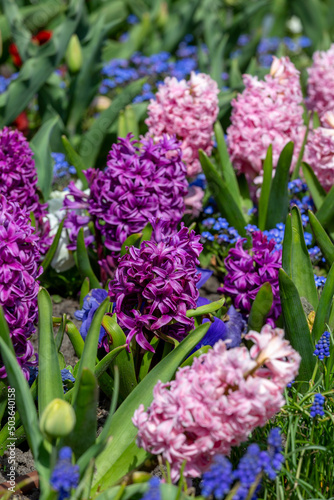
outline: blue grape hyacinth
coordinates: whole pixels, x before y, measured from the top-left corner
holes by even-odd
[[[319,358],[320,360],[324,360],[324,357],[329,357],[330,355],[330,332],[326,331],[325,331],[319,340],[315,347],[315,350],[313,354]]]

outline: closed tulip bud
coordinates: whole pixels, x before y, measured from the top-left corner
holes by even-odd
[[[66,52],[66,62],[69,69],[73,74],[79,71],[82,65],[83,58],[82,55],[82,51],[81,47],[80,42],[76,34],[73,34],[68,45]]]
[[[48,404],[41,417],[40,424],[41,431],[48,439],[52,440],[52,439],[64,437],[71,433],[75,425],[76,419],[73,407],[67,402],[58,398],[56,398]]]

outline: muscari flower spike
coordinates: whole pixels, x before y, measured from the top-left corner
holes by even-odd
[[[330,332],[326,331],[325,331],[317,343],[315,347],[315,350],[313,354],[319,358],[320,360],[324,360],[325,357],[329,357],[330,355]]]
[[[319,393],[315,395],[313,404],[312,405],[310,409],[310,414],[311,418],[315,418],[318,414],[318,416],[324,416],[325,414],[324,409],[325,397],[321,394]]]
[[[71,490],[78,487],[79,481],[79,465],[72,465],[72,451],[70,447],[62,447],[59,452],[58,462],[57,462],[53,471],[50,479],[50,483],[53,489],[58,492],[58,500],[63,500],[71,496]]]

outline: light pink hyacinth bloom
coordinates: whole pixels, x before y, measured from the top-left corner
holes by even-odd
[[[190,214],[194,218],[198,216],[202,210],[202,201],[204,196],[204,192],[202,188],[198,186],[189,186],[187,195],[183,198],[186,206],[185,214]]]
[[[281,407],[284,403],[282,392],[285,386],[295,378],[300,364],[300,356],[283,337],[283,330],[270,328],[267,324],[260,333],[252,331],[245,337],[255,343],[249,352],[245,346],[227,350],[224,342],[220,341],[207,353],[195,359],[191,367],[187,366],[178,370],[174,381],[163,384],[160,380],[153,390],[154,400],[146,412],[142,404],[133,416],[133,423],[138,429],[137,445],[154,454],[161,454],[164,460],[170,462],[173,481],[177,481],[182,464],[186,461],[185,477],[199,477],[211,464],[214,456],[219,453],[228,454],[231,448],[246,440],[251,432],[258,426],[263,426]]]
[[[323,126],[310,131],[305,149],[304,159],[313,169],[320,183],[325,190],[329,191],[334,182],[334,112],[328,112],[323,115],[322,121]]]
[[[313,64],[308,70],[309,77],[307,90],[308,96],[306,100],[308,108],[313,111],[317,111],[321,119],[327,111],[334,111],[334,45],[333,43],[328,51],[316,51],[313,55]]]
[[[192,177],[201,171],[201,166],[198,157],[198,150],[202,149],[210,156],[213,145],[213,125],[218,115],[218,96],[219,90],[216,82],[207,74],[196,74],[192,72],[189,81],[183,80],[179,81],[174,77],[167,77],[156,93],[156,99],[152,99],[148,107],[148,117],[145,122],[149,128],[148,135],[156,141],[161,139],[164,133],[177,136],[182,142],[182,159],[186,163],[188,176]]]
[[[273,164],[275,169],[280,154],[284,147],[291,140],[295,144],[292,168],[296,162],[301,148],[305,130],[303,119],[303,109],[302,104],[303,100],[298,71],[288,57],[274,58],[270,71],[263,82],[257,78],[246,74],[243,78],[246,89],[232,101],[231,125],[227,130],[229,151],[233,165],[239,173],[244,173],[251,181],[262,174],[262,163],[266,156],[267,150],[271,143],[273,147]]]

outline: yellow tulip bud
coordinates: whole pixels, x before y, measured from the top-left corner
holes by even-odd
[[[82,65],[83,60],[81,47],[80,42],[76,34],[73,34],[70,40],[67,48],[65,57],[67,65],[69,69],[73,74],[79,71]]]
[[[40,420],[40,427],[43,434],[50,440],[57,438],[64,437],[71,433],[76,423],[76,416],[73,407],[67,402],[58,398],[52,400],[45,409]]]

